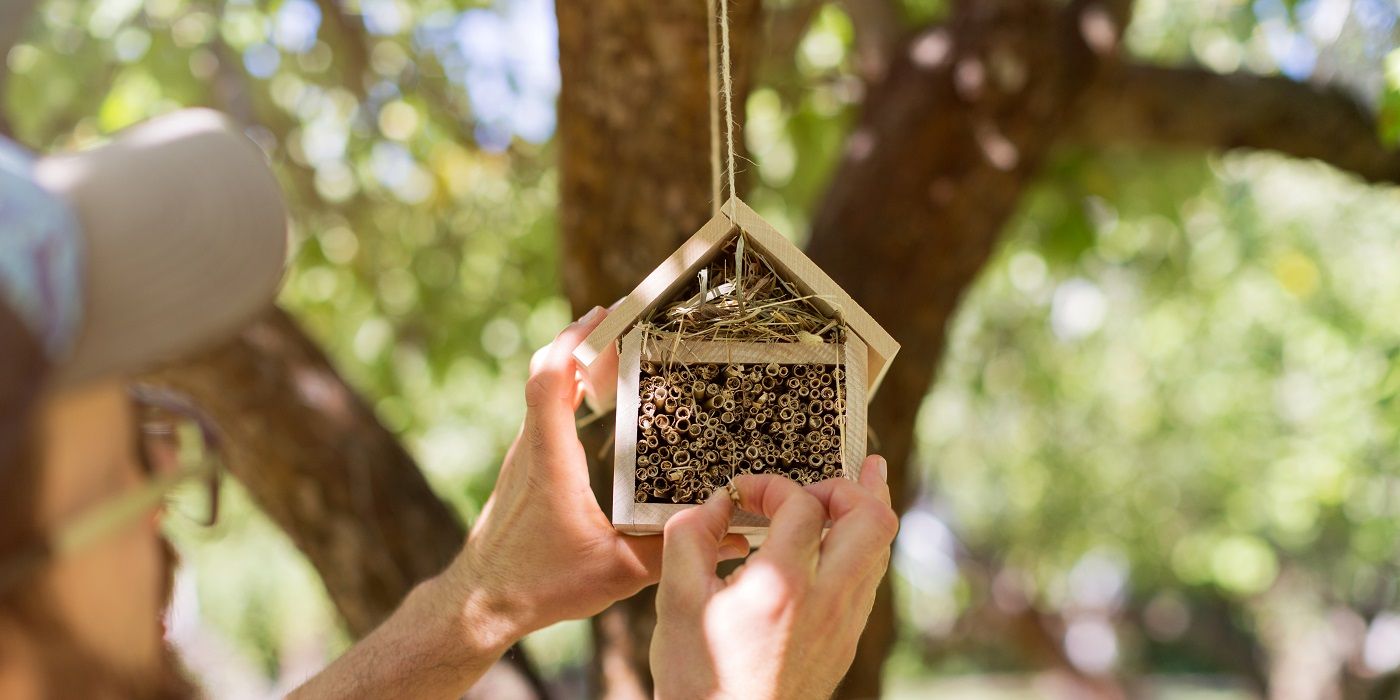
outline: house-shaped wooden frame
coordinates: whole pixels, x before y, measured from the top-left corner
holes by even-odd
[[[607,317],[573,353],[585,374],[621,339],[616,396],[599,386],[591,398],[595,408],[606,410],[611,402],[617,409],[617,421],[613,499],[613,523],[620,531],[639,534],[660,532],[669,517],[691,505],[635,501],[640,378],[642,363],[657,360],[655,348],[644,348],[637,324],[693,280],[698,270],[713,260],[724,245],[744,232],[746,245],[753,245],[778,275],[810,298],[822,314],[845,323],[845,343],[682,342],[668,350],[671,358],[680,362],[798,365],[807,364],[842,366],[844,376],[844,417],[840,459],[843,476],[856,480],[865,454],[866,400],[875,393],[900,345],[817,265],[741,200],[734,199],[649,275]],[[737,513],[730,532],[757,534],[766,532],[766,520],[746,513]]]

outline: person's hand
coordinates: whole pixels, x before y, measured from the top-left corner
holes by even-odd
[[[502,465],[496,487],[470,534],[465,548],[446,574],[452,588],[466,592],[465,604],[488,613],[488,627],[514,638],[558,621],[587,617],[657,581],[661,569],[662,545],[660,536],[629,536],[616,531],[591,491],[585,451],[578,438],[574,415],[583,394],[572,351],[606,317],[606,311],[597,307],[534,356],[525,395],[527,408],[524,424]],[[615,386],[616,355],[595,365],[594,378],[602,386]],[[749,550],[741,535],[728,537],[728,557],[744,556]],[[476,626],[472,633],[489,632]]]
[[[657,598],[658,621],[650,652],[657,698],[828,698],[850,665],[889,560],[890,546],[899,524],[891,507],[884,459],[874,455],[866,460],[859,484],[838,477],[804,488],[779,475],[741,476],[735,480],[744,509],[772,518],[769,533],[760,550],[724,581],[714,573],[734,505],[723,490],[701,506],[677,514],[666,524],[663,572]],[[828,518],[834,522],[824,540],[821,529]]]

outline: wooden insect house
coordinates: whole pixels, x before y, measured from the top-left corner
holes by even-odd
[[[778,472],[805,484],[836,476],[856,479],[866,451],[866,407],[900,345],[814,263],[743,202],[734,198],[627,296],[574,353],[586,373],[620,341],[617,385],[613,524],[628,533],[657,533],[671,515],[704,500],[738,474]],[[737,512],[730,531],[758,535],[766,530],[766,519]],[[608,395],[593,397],[606,408]]]

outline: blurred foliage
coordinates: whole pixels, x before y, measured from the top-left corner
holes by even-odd
[[[1017,590],[1040,609],[1065,613],[1071,658],[1082,667],[1221,672],[1218,660],[1178,644],[1183,624],[1213,599],[1232,604],[1231,623],[1252,634],[1271,625],[1271,593],[1285,576],[1305,581],[1315,597],[1377,623],[1399,607],[1393,550],[1400,532],[1400,472],[1396,463],[1400,291],[1389,272],[1400,265],[1400,202],[1320,166],[1260,155],[1212,156],[1063,151],[1051,162],[956,319],[939,384],[920,416],[918,466],[926,492],[906,519],[896,558],[905,639],[890,669],[900,676],[1006,668],[1011,657],[956,643],[957,622],[998,594]],[[86,146],[127,125],[184,105],[211,105],[244,120],[276,166],[294,214],[294,263],[282,296],[418,457],[438,491],[469,518],[481,506],[523,410],[520,394],[530,354],[568,320],[556,273],[553,102],[559,83],[552,8],[545,0],[351,0],[345,15],[322,16],[337,4],[306,0],[43,0],[25,40],[7,54],[4,105],[18,139],[40,150]],[[1341,83],[1381,110],[1384,135],[1400,139],[1400,75],[1394,5],[1383,0],[1138,1],[1126,44],[1137,57]],[[313,573],[286,540],[233,488],[222,525],[208,532],[171,522],[188,566],[175,614],[198,621],[195,647],[225,650],[191,662],[224,695],[237,694],[236,658],[260,678],[296,680],[346,643]],[[790,55],[759,51],[764,70],[746,105],[752,203],[799,239],[837,161],[864,91],[852,64],[857,27],[843,3],[821,3]],[[587,628],[574,623],[539,634],[529,644],[550,672],[576,666],[587,652]],[[944,0],[898,2],[902,23],[911,29],[947,16]]]

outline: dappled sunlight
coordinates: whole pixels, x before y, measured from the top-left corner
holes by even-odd
[[[1114,2],[991,3],[925,0],[766,2],[748,34],[735,34],[738,185],[746,201],[839,278],[885,324],[911,334],[871,411],[871,446],[900,451],[909,439],[886,426],[913,426],[912,458],[889,454],[901,522],[891,559],[894,619],[871,618],[894,642],[883,672],[888,697],[1077,697],[1250,698],[1267,682],[1278,698],[1400,679],[1400,596],[1394,582],[1400,515],[1400,202],[1386,182],[1400,177],[1383,149],[1400,142],[1400,8],[1383,0],[1134,0],[1129,23]],[[330,359],[246,379],[281,378],[288,405],[313,407],[329,428],[384,427],[384,445],[407,447],[435,494],[466,522],[479,515],[522,422],[531,351],[547,345],[587,300],[559,270],[588,279],[589,294],[633,288],[639,279],[615,279],[710,216],[708,150],[639,169],[640,150],[709,141],[706,94],[667,82],[630,103],[615,94],[684,65],[701,76],[703,58],[678,50],[688,6],[673,5],[643,31],[593,36],[561,67],[561,30],[550,0],[227,0],[42,0],[27,34],[0,59],[5,106],[0,127],[36,150],[91,148],[123,129],[188,105],[214,106],[238,122],[274,168],[290,210],[290,259],[279,302],[315,342],[299,345],[268,324],[251,325],[237,341],[255,357],[302,360],[314,345]],[[217,528],[166,527],[184,555],[168,632],[213,697],[258,698],[282,694],[350,643],[327,588],[307,560],[232,477]],[[565,622],[529,635],[523,647],[561,698],[587,695],[598,678],[644,693],[645,604],[596,622]],[[1182,85],[1130,115],[1136,69],[1158,66],[1218,82],[1224,96],[1215,110],[1197,109]],[[780,610],[785,581],[761,560],[748,564],[746,585],[767,590],[773,606],[703,621],[715,647]],[[1345,115],[1236,110],[1252,77],[1284,108],[1297,96],[1339,99]],[[1340,168],[1258,151],[1314,136],[1322,148],[1355,126]],[[708,246],[696,239],[638,288],[658,297]],[[660,5],[558,2],[591,22]],[[599,474],[612,469],[604,418],[583,433]],[[204,126],[207,115],[175,129],[140,132],[136,146],[177,140]],[[1287,128],[1277,142],[1249,140],[1248,118]],[[301,473],[287,502],[317,503],[317,482]],[[922,396],[924,361],[946,342],[932,390]],[[422,553],[373,551],[392,569]],[[398,486],[374,481],[371,500]],[[580,220],[608,227],[578,236]]]

